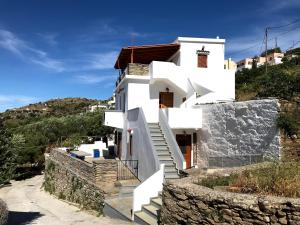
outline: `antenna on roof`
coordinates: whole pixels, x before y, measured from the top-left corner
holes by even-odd
[[[138,35],[134,32],[131,32],[130,37],[131,35],[131,46],[134,46],[135,41],[135,37]]]

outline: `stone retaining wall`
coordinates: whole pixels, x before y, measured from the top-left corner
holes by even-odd
[[[90,163],[70,156],[64,151],[57,149],[52,149],[49,157],[54,160],[60,163],[75,173],[94,183],[98,185],[113,185],[117,180],[117,160],[113,159],[94,160]]]
[[[106,160],[101,160],[93,161],[93,165],[95,174],[95,181],[97,185],[102,186],[113,185],[117,180],[117,171],[118,169],[117,160],[108,159]]]
[[[163,190],[163,203],[160,218],[161,222],[166,225],[189,224],[205,224],[218,225],[222,224],[247,225],[255,224],[260,225],[274,224],[279,225],[293,225],[300,224],[300,199],[297,199],[278,197],[252,195],[235,193],[217,191],[191,183],[191,178],[186,178],[179,181],[170,181],[165,184]]]
[[[69,168],[64,164],[56,160],[52,157],[46,156],[45,164],[44,189],[50,193],[55,195],[59,198],[72,202],[76,203],[82,208],[88,210],[92,210],[96,211],[99,215],[103,214],[105,192],[88,179],[82,176]]]
[[[64,151],[57,149],[52,149],[50,154],[50,158],[54,159],[55,161],[59,162],[67,167],[77,174],[83,177],[84,177],[90,181],[94,182],[95,176],[94,168],[92,163],[89,163],[73,157],[71,157]]]

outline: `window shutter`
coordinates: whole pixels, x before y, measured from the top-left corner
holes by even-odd
[[[199,54],[198,57],[198,67],[203,68],[207,68],[207,55],[205,55]]]

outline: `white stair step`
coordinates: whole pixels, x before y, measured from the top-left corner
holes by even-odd
[[[171,156],[170,152],[166,151],[157,151],[157,155],[160,156],[167,156],[171,157]]]
[[[173,163],[173,158],[169,155],[167,156],[158,156],[159,161],[172,161]]]
[[[149,129],[151,134],[154,133],[160,133],[161,135],[161,131],[160,128],[157,127],[153,128],[155,127],[150,127]]]
[[[155,217],[157,218],[157,212],[159,209],[159,208],[155,206],[150,204],[151,205],[147,205],[143,206],[143,209],[147,211],[147,212],[151,214]]]
[[[164,146],[157,146],[154,148],[158,151],[169,151],[167,144]]]
[[[165,167],[170,167],[174,166],[175,168],[175,165],[173,161],[174,160],[168,160],[170,161],[165,161],[161,162],[161,164],[165,164]]]
[[[150,123],[148,125],[149,128],[160,128],[158,124],[154,124]]]
[[[177,169],[176,171],[175,167],[166,167],[165,169],[165,173],[169,173],[173,172],[177,173]]]
[[[163,134],[159,133],[161,132],[158,132],[154,133],[150,133],[150,134],[152,138],[155,137],[160,137],[164,138]]]
[[[146,223],[150,225],[157,225],[158,223],[157,224],[157,219],[155,219],[151,216],[145,212],[144,211],[140,211],[140,212],[135,213],[136,218],[137,217]]]
[[[157,141],[153,140],[154,147],[155,146],[167,146],[166,142],[164,141]]]
[[[156,197],[151,199],[151,204],[153,204],[157,206],[157,207],[161,207],[162,205],[162,198],[160,197]]]
[[[160,136],[154,136],[156,137],[151,137],[152,141],[164,141],[165,143],[165,138],[162,136],[158,137]]]
[[[171,174],[165,173],[165,178],[168,179],[179,179],[180,178],[178,174],[176,173],[177,174],[173,173]]]

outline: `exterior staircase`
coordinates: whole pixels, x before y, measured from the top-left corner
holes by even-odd
[[[176,169],[174,161],[164,136],[158,123],[150,123],[148,124],[152,141],[157,153],[157,154],[160,164],[165,164],[165,179],[179,179],[178,170]]]
[[[151,198],[150,203],[151,204],[145,205],[143,206],[141,211],[135,213],[135,222],[139,224],[143,224],[156,225],[158,224],[157,219],[158,213],[161,208],[162,204],[162,200],[161,193],[159,193],[159,196],[154,198]]]
[[[158,123],[148,123],[149,128],[152,141],[157,153],[160,164],[165,164],[165,173],[164,175],[166,180],[173,179],[179,179],[178,170],[177,170],[172,156],[167,143],[164,136]],[[158,213],[160,209],[162,204],[162,200],[161,193],[156,197],[151,199],[149,205],[143,205],[141,211],[135,213],[135,221],[140,224],[158,225],[157,219]]]

